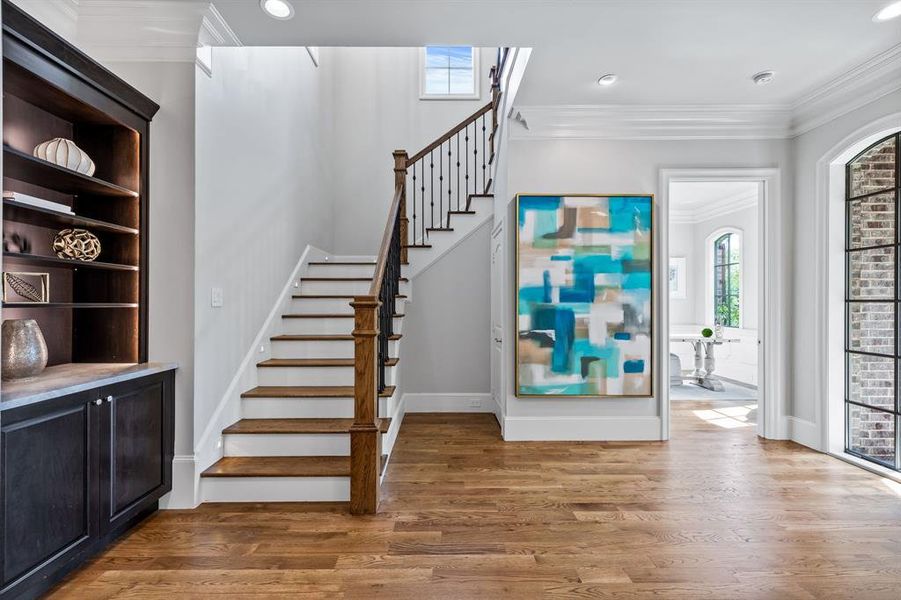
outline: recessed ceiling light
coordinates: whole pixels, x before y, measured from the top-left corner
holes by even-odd
[[[873,20],[875,22],[884,22],[901,16],[901,1],[887,5],[874,15]]]
[[[610,86],[617,82],[618,77],[614,74],[606,74],[598,79],[598,84],[601,86]]]
[[[765,85],[773,81],[775,77],[775,72],[770,70],[766,70],[755,74],[751,77],[755,84],[760,85]]]
[[[280,20],[286,20],[291,19],[294,15],[294,8],[287,0],[260,0],[260,7],[271,17]]]

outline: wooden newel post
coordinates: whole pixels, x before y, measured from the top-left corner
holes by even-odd
[[[354,380],[354,422],[350,429],[351,478],[350,509],[352,514],[376,514],[379,502],[380,438],[377,417],[378,394],[377,389],[377,358],[378,314],[379,302],[376,296],[357,296],[351,304],[355,313],[353,334],[355,351]]]
[[[400,207],[400,222],[401,264],[408,264],[407,256],[408,234],[408,223],[406,207],[406,177],[408,154],[405,150],[395,150],[393,153],[394,160],[395,188],[401,185],[402,193]]]

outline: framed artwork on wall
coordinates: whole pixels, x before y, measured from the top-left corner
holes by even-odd
[[[687,299],[687,279],[686,272],[687,266],[686,257],[670,257],[668,276],[669,286],[670,299]]]
[[[516,396],[525,397],[648,397],[652,395],[653,233],[653,195],[550,195],[518,194],[516,200],[516,312],[518,336],[515,351]]]

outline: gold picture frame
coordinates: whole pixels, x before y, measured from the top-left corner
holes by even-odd
[[[514,243],[514,256],[513,321],[516,328],[514,346],[514,396],[524,398],[627,398],[644,399],[656,397],[655,390],[656,377],[654,356],[656,352],[654,322],[656,318],[655,292],[659,286],[658,275],[655,269],[657,261],[654,253],[655,249],[656,225],[655,195],[650,193],[646,194],[570,193],[559,194],[543,193],[517,193],[515,198],[514,217],[515,230]],[[521,390],[520,369],[520,337],[519,320],[520,278],[521,269],[520,258],[521,239],[520,230],[520,202],[523,197],[574,198],[647,198],[649,202],[649,270],[650,276],[648,313],[650,317],[649,329],[648,376],[647,394],[542,394],[526,393]]]

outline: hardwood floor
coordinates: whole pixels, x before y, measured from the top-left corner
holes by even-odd
[[[726,599],[761,598],[898,598],[901,585],[901,486],[792,443],[758,440],[753,426],[717,422],[720,413],[736,403],[674,402],[673,439],[666,443],[502,443],[494,417],[486,415],[407,415],[387,475],[380,515],[351,518],[343,505],[204,505],[194,511],[162,511],[55,589],[53,598],[266,598],[285,597],[429,599],[438,598],[703,598]]]

